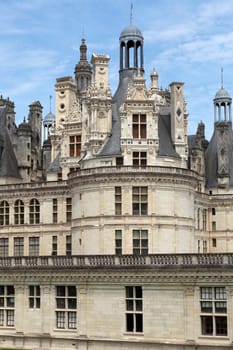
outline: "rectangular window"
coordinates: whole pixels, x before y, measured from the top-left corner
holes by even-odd
[[[52,254],[53,256],[57,256],[57,236],[52,236]]]
[[[207,229],[207,209],[203,209],[203,230],[206,231]]]
[[[216,215],[216,209],[214,208],[212,208],[212,215]]]
[[[66,220],[67,222],[71,222],[72,218],[72,198],[66,198]]]
[[[78,135],[74,136],[70,136],[69,140],[70,156],[71,157],[79,157],[81,153],[81,135]]]
[[[146,122],[146,115],[144,114],[133,114],[133,138],[136,139],[146,139],[147,135]]]
[[[14,286],[9,286],[11,285],[5,286],[1,285],[0,288],[0,326],[2,327],[6,326],[9,327],[13,327],[14,325],[14,318],[15,310],[14,312],[15,302],[15,293]]]
[[[148,230],[133,230],[133,254],[138,255],[147,255],[148,253]]]
[[[72,239],[71,235],[67,235],[66,238],[66,254],[67,256],[71,256],[72,252]]]
[[[29,308],[40,308],[40,286],[36,285],[37,286],[29,286]]]
[[[212,241],[212,245],[213,247],[217,247],[217,243],[216,238],[213,238]]]
[[[142,187],[133,187],[132,189],[133,215],[147,215],[148,207],[148,190],[146,186]]]
[[[146,166],[147,164],[147,152],[133,152],[133,166]]]
[[[203,253],[207,253],[207,241],[205,240],[203,240]]]
[[[54,199],[53,200],[53,223],[57,223],[58,221],[58,204],[57,204],[58,202],[56,198]]]
[[[57,328],[62,329],[76,329],[77,327],[76,322],[77,324],[77,311],[76,313],[77,305],[77,293],[76,286],[57,286],[56,289],[56,324]]]
[[[0,238],[0,257],[7,257],[9,254],[9,242],[8,238]]]
[[[198,252],[199,254],[201,250],[200,243],[201,243],[199,239],[197,243],[198,243]]]
[[[9,225],[10,212],[10,208],[8,202],[6,201],[2,201],[0,204],[0,225]]]
[[[120,255],[122,255],[122,230],[115,230],[115,254],[119,256]]]
[[[23,256],[24,254],[24,238],[22,237],[14,237],[14,256]]]
[[[115,187],[115,215],[121,215],[122,213],[122,191],[121,187]]]
[[[215,336],[227,336],[227,300],[226,291],[225,287],[200,287],[200,296],[201,318],[201,323],[202,335]]]
[[[38,256],[39,254],[39,237],[29,237],[29,256]]]
[[[212,221],[212,231],[216,231],[216,221]]]
[[[200,227],[200,208],[198,208],[197,211],[197,228],[199,231]]]
[[[126,331],[129,332],[138,333],[142,333],[143,331],[143,306],[142,287],[140,286],[127,286],[126,288],[125,286],[126,300]]]

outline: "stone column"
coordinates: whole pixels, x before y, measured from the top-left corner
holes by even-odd
[[[191,343],[193,343],[195,339],[195,335],[194,331],[195,327],[194,316],[196,314],[196,310],[194,310],[194,304],[195,306],[194,299],[194,293],[195,289],[192,287],[187,287],[184,291],[184,311],[185,323],[184,321],[185,327],[185,338],[186,342]]]
[[[46,285],[42,285],[41,288],[41,313],[43,316],[41,322],[42,322],[41,327],[41,332],[48,335],[52,333],[53,328],[55,328],[55,288],[54,286]]]

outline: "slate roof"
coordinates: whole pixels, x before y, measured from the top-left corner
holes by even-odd
[[[60,160],[61,156],[59,152],[58,154],[54,160],[50,165],[47,170],[47,172],[57,172],[61,171]]]
[[[205,156],[206,172],[206,187],[213,188],[218,187],[217,177],[218,163],[218,159],[217,155],[218,149],[218,137],[216,129],[216,125],[219,123],[216,123],[213,135],[207,148]],[[229,158],[228,160],[229,180],[229,185],[233,187],[233,132],[231,127],[231,123],[220,122],[219,124],[222,124],[223,128],[228,123],[228,129],[224,131],[224,148],[225,148]],[[221,125],[217,125],[221,127]]]

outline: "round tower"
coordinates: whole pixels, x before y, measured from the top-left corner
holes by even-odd
[[[222,86],[220,90],[217,92],[213,101],[214,103],[214,112],[215,122],[231,122],[232,118],[232,117],[231,107],[232,99],[227,91]]]

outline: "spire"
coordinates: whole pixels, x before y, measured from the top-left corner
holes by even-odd
[[[50,94],[50,114],[51,112],[51,104],[52,96]]]
[[[223,89],[223,66],[221,69],[221,89]]]
[[[132,26],[133,22],[133,3],[131,3],[130,12],[130,26]]]

